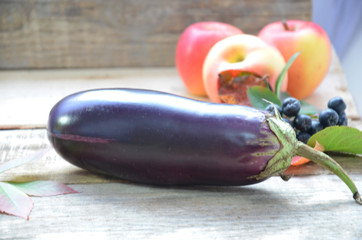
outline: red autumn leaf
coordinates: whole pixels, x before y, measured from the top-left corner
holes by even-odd
[[[12,182],[8,184],[10,184],[14,186],[25,193],[31,196],[39,196],[37,197],[51,196],[67,194],[74,193],[78,193],[78,192],[66,185],[62,183],[55,181],[31,181],[33,182],[15,183]]]
[[[5,182],[0,182],[0,213],[4,213],[7,214],[21,217],[29,220],[29,215],[33,207],[33,200],[28,196],[51,196],[64,194],[77,193],[75,190],[61,183],[54,181],[34,181],[32,182],[17,183]],[[32,155],[25,157],[17,159],[12,160],[5,163],[0,166],[0,173],[23,164],[40,159],[44,154],[48,152],[50,148],[39,151]]]
[[[12,215],[21,217],[26,219],[29,220],[29,215],[33,207],[33,202],[31,198],[29,197],[23,192],[14,186],[8,183],[2,182],[0,182],[0,212]]]

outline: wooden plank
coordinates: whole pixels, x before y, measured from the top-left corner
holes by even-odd
[[[0,102],[0,111],[2,115],[0,119],[0,127],[5,128],[27,125],[45,127],[49,113],[54,104],[62,98],[74,92],[94,88],[120,87],[143,88],[157,90],[178,94],[185,96],[190,96],[187,92],[177,73],[176,69],[172,68],[140,69],[109,69],[87,70],[69,70],[41,71],[22,71],[4,72],[0,73],[0,95],[3,99]]]
[[[88,68],[129,67],[166,67],[174,66],[174,54],[177,41],[183,30],[190,24],[200,21],[220,21],[232,24],[240,28],[246,33],[255,34],[267,23],[284,19],[292,19],[311,20],[311,0],[265,0],[261,1],[241,0],[220,0],[192,1],[176,0],[172,1],[164,0],[145,1],[141,0],[110,0],[106,1],[96,0],[36,0],[32,1],[22,0],[13,1],[0,1],[0,69]]]
[[[55,103],[65,96],[74,92],[91,88],[120,87],[141,88],[158,90],[207,101],[207,98],[202,98],[190,95],[184,86],[175,68],[128,68],[124,69],[65,70],[33,71],[6,71],[0,72],[0,97],[1,95],[0,108],[1,115],[0,122],[0,129],[45,127],[50,109]],[[331,97],[340,96],[345,100],[348,106],[346,112],[348,117],[352,120],[358,120],[355,122],[350,122],[350,124],[357,127],[362,126],[359,121],[360,117],[352,96],[347,90],[347,83],[337,56],[333,50],[332,64],[323,82],[316,90],[306,101],[316,106],[320,109],[326,108],[326,104]]]
[[[126,182],[121,180],[97,174],[94,174],[74,166],[64,160],[52,149],[38,160],[7,171],[0,174],[0,181],[16,181],[18,182],[40,180],[54,180],[69,184],[92,183],[119,182]],[[4,163],[11,160],[30,156],[44,149],[50,148],[50,144],[47,138],[46,129],[38,129],[34,130],[4,130],[0,131],[0,164]],[[362,174],[362,156],[338,155],[332,155],[333,158],[340,163],[343,168],[350,174]],[[331,173],[313,163],[310,163],[303,166],[290,168],[285,174],[297,176],[312,175],[329,174]]]
[[[105,176],[94,174],[91,173],[78,168],[65,161],[52,149],[39,159],[35,161],[1,173],[0,177],[0,181],[14,181],[19,182],[39,180],[53,180],[65,183],[97,183],[114,181],[118,181]],[[0,131],[0,164],[15,159],[28,157],[45,149],[51,148],[46,133],[46,129],[39,129],[35,130],[6,130]]]
[[[169,188],[119,183],[75,185],[70,186],[81,193],[53,197],[33,198],[35,206],[28,221],[12,216],[0,215],[0,239],[127,239],[235,239],[303,239],[330,239],[359,239],[362,235],[360,208],[354,201],[351,194],[345,185],[333,176],[326,176],[294,178],[288,182],[284,182],[280,179],[275,177],[256,185],[241,187],[204,187],[200,186],[176,188]],[[357,175],[355,179],[357,184],[362,186],[362,175]]]

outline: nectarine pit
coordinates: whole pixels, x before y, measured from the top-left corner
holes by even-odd
[[[251,106],[247,93],[249,87],[256,86],[261,86],[271,88],[268,82],[269,75],[262,76],[249,72],[243,72],[230,70],[219,73],[218,82],[218,94],[221,102],[231,104],[246,105]]]

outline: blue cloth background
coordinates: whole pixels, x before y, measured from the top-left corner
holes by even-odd
[[[352,94],[357,105],[360,115],[362,114],[362,0],[313,0],[313,21],[322,26],[326,31],[341,61],[341,63],[345,72],[348,85],[348,89]]]

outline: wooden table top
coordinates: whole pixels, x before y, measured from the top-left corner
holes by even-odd
[[[286,238],[301,239],[360,239],[362,235],[362,207],[355,203],[349,190],[340,179],[312,163],[288,170],[296,176],[287,182],[282,181],[279,177],[273,177],[259,184],[240,187],[208,187],[204,186],[184,187],[158,187],[135,184],[94,174],[78,168],[66,162],[52,149],[39,160],[5,172],[0,174],[0,181],[56,180],[68,184],[80,193],[50,197],[33,197],[34,205],[29,222],[17,217],[0,214],[0,239],[166,239],[282,239]],[[159,69],[108,69],[86,70],[22,71],[0,71],[0,113],[0,164],[13,159],[30,155],[38,151],[49,147],[45,127],[50,108],[65,95],[84,89],[106,87],[129,87],[155,89],[191,97],[186,91],[174,68],[163,68]],[[331,66],[326,78],[314,94],[306,100],[321,109],[325,107],[329,98],[338,95],[343,97],[347,103],[347,113],[351,125],[362,130],[362,124],[351,95],[348,93],[344,74],[335,54]],[[334,158],[344,167],[356,184],[362,189],[362,157],[358,156],[335,155]]]

